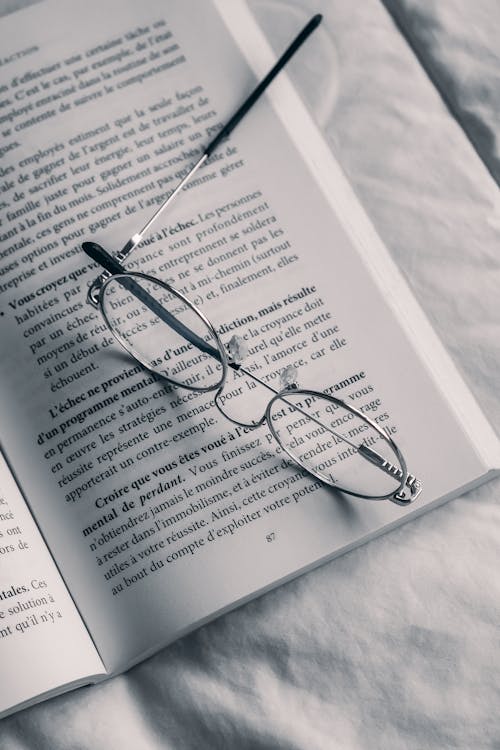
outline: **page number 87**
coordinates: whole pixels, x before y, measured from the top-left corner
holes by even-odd
[[[273,531],[266,535],[266,540],[269,544],[270,543],[276,540],[276,533]]]

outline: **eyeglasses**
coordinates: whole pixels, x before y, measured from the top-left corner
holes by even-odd
[[[216,329],[204,313],[183,294],[164,281],[143,273],[128,272],[121,263],[140,242],[153,223],[220,143],[234,128],[281,69],[319,23],[322,16],[315,16],[286,50],[276,64],[205,150],[203,154],[140,232],[133,236],[115,258],[94,242],[83,242],[83,250],[106,270],[89,288],[87,301],[100,310],[109,330],[126,351],[144,367],[172,385],[196,392],[215,392],[214,403],[221,413],[234,424],[251,431],[266,424],[273,438],[290,459],[315,478],[341,492],[371,500],[388,499],[403,507],[414,501],[421,491],[421,482],[413,475],[408,473],[404,457],[392,437],[362,411],[326,392],[297,388],[295,367],[289,365],[281,374],[281,389],[277,390],[257,375],[251,367],[243,365],[247,347],[244,338],[234,336],[225,347]],[[229,370],[258,384],[272,393],[262,416],[255,420],[242,419],[229,412],[226,405],[230,395],[226,388]]]

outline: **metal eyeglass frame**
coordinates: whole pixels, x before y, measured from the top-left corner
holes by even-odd
[[[271,69],[205,149],[203,153],[140,231],[132,236],[114,258],[94,242],[83,242],[83,250],[106,270],[88,288],[87,302],[95,308],[99,308],[110,331],[118,341],[142,366],[160,376],[168,383],[194,391],[217,391],[214,401],[220,412],[233,423],[246,429],[255,429],[267,422],[270,432],[280,446],[295,463],[323,482],[344,493],[372,500],[388,499],[401,506],[407,506],[417,498],[422,489],[421,482],[413,475],[408,473],[404,458],[398,446],[376,423],[354,407],[324,392],[299,389],[293,383],[279,392],[240,363],[230,358],[215,328],[202,311],[180,292],[165,282],[145,274],[135,272],[129,273],[121,264],[141,242],[153,224],[171,203],[218,146],[232,131],[294,54],[319,24],[323,18],[318,13],[308,22]],[[213,386],[205,387],[190,386],[155,371],[135,353],[107,318],[102,302],[106,288],[113,278],[117,280],[178,333],[195,346],[219,360],[222,367],[221,380]],[[342,487],[319,471],[312,469],[303,462],[282,442],[272,422],[271,411],[276,400],[283,401],[335,436],[357,450],[362,457],[399,482],[396,490],[384,495],[367,495]],[[321,398],[344,408],[364,421],[378,433],[389,445],[400,463],[400,467],[389,462],[365,444],[356,445],[350,440],[321,422],[313,415],[286,400],[286,394],[292,391],[296,394]],[[225,412],[219,402],[226,380],[228,368],[238,371],[251,378],[273,393],[264,414],[257,422],[245,423],[233,418]],[[218,348],[211,346],[171,314],[140,286],[134,279],[150,281],[177,297],[197,315],[212,334]]]
[[[381,500],[388,499],[401,506],[408,506],[421,493],[421,483],[412,475],[408,473],[404,457],[394,440],[360,410],[325,392],[308,389],[299,389],[294,382],[279,391],[236,360],[228,353],[215,327],[202,311],[182,293],[166,282],[149,275],[138,272],[129,272],[97,243],[85,242],[83,248],[86,254],[106,269],[108,276],[99,289],[98,306],[108,328],[115,338],[128,353],[145,368],[171,385],[196,392],[207,392],[216,391],[214,402],[221,414],[235,425],[250,430],[256,429],[266,423],[272,435],[279,445],[295,463],[326,484],[344,493],[370,500]],[[115,280],[184,339],[201,351],[217,360],[222,370],[219,380],[208,386],[193,385],[174,379],[164,372],[155,369],[131,347],[126,338],[122,336],[107,314],[104,299],[108,286]],[[396,489],[382,495],[370,495],[342,486],[320,471],[310,467],[283,442],[273,423],[271,415],[273,406],[278,400],[286,404],[318,425],[338,439],[347,443],[359,453],[363,458],[400,483]],[[296,395],[321,399],[342,407],[368,424],[389,445],[399,462],[400,467],[388,461],[376,451],[362,443],[358,445],[345,436],[322,422],[299,405],[290,402],[286,396],[292,392]],[[252,379],[273,393],[262,417],[256,421],[246,422],[236,419],[227,413],[220,402],[230,368]],[[211,345],[171,313],[142,286],[140,282],[149,282],[160,287],[181,301],[198,316],[210,333],[216,346]]]

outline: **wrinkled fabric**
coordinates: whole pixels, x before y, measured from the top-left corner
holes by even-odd
[[[262,597],[204,627],[118,678],[62,696],[0,722],[1,750],[115,750],[283,749],[290,750],[427,750],[500,748],[500,482],[496,480]],[[500,10],[494,0],[363,0],[362,4],[341,0],[252,0],[251,5],[277,51],[311,12],[324,12],[325,20],[303,58],[292,61],[290,73],[376,227],[493,425],[500,430],[499,382],[500,362],[500,222],[497,184],[500,111],[498,48]],[[440,455],[429,430],[429,449]],[[0,7],[5,12],[14,2],[2,1]]]

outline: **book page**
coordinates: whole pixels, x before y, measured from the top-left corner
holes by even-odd
[[[488,469],[418,354],[418,344],[401,325],[346,228],[347,218],[333,208],[271,103],[280,93],[279,79],[184,190],[147,239],[127,261],[127,268],[155,274],[184,293],[213,321],[226,343],[235,332],[246,339],[254,372],[276,389],[284,366],[295,365],[302,388],[325,389],[362,410],[393,437],[405,455],[410,472],[421,478],[425,491],[410,509],[339,494],[284,459],[265,427],[246,433],[219,414],[210,395],[170,387],[139,365],[117,345],[97,311],[85,303],[87,286],[99,271],[80,248],[90,238],[116,253],[143,224],[257,82],[216,9],[209,3],[163,2],[123,3],[44,3],[5,21],[2,32],[4,85],[0,113],[3,142],[1,310],[1,430],[6,450],[108,669],[115,670],[242,600],[361,542],[481,479]],[[223,400],[225,407],[261,417],[269,397],[268,391],[230,373]],[[340,446],[331,459],[342,465],[350,453]],[[59,18],[56,27],[41,22],[47,15]]]
[[[66,685],[79,682],[89,682],[92,677],[104,673],[104,667],[81,620],[51,557],[1,454],[0,456],[0,716],[11,708],[44,694],[53,694]]]

